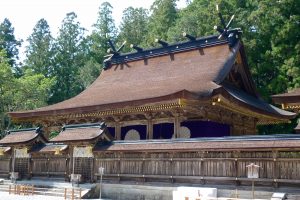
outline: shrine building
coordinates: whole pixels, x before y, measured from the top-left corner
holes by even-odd
[[[257,92],[249,70],[243,44],[239,39],[240,35],[237,31],[230,32],[235,39],[226,38],[220,39],[216,36],[197,38],[189,36],[187,41],[173,44],[158,40],[156,41],[162,46],[151,49],[145,49],[132,45],[136,52],[124,54],[113,52],[110,59],[105,62],[105,68],[95,82],[80,94],[72,98],[56,104],[40,108],[34,110],[10,112],[10,116],[15,123],[30,122],[36,125],[42,125],[46,133],[57,130],[66,124],[76,124],[105,122],[108,126],[110,133],[116,140],[133,139],[139,140],[154,139],[213,137],[245,135],[251,135],[256,134],[256,125],[284,123],[295,117],[295,114],[275,107],[263,101]]]
[[[186,41],[172,44],[158,39],[159,48],[145,49],[132,44],[133,52],[124,54],[119,52],[110,41],[112,47],[104,63],[104,68],[99,77],[85,90],[76,96],[62,102],[33,110],[9,112],[12,122],[19,123],[29,122],[36,126],[42,125],[45,137],[31,130],[30,137],[26,137],[19,143],[17,134],[6,135],[0,142],[0,162],[7,166],[2,172],[18,172],[22,177],[60,178],[69,181],[76,177],[77,181],[94,182],[102,177],[109,181],[133,181],[137,183],[151,182],[190,183],[202,184],[209,183],[250,184],[251,180],[247,178],[246,167],[251,163],[262,167],[256,180],[260,185],[300,185],[300,168],[294,168],[300,164],[300,136],[295,134],[268,136],[258,136],[256,129],[257,125],[285,123],[296,117],[296,113],[280,109],[265,102],[257,92],[249,70],[244,47],[238,29],[230,29],[221,37],[217,35],[199,38],[186,34]],[[25,170],[16,169],[16,164],[24,155],[28,166]],[[53,131],[59,131],[58,135],[52,138],[48,135]],[[99,173],[98,168],[105,168],[104,174]],[[9,148],[22,150],[13,151]]]

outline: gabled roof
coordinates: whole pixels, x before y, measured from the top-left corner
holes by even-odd
[[[272,95],[272,98],[274,102],[278,104],[287,103],[287,104],[290,103],[295,103],[300,104],[300,88],[296,88],[298,89],[295,89],[289,92],[275,95]]]
[[[147,151],[153,151],[157,152],[168,151],[166,152],[175,151],[199,151],[214,150],[216,151],[225,150],[223,151],[236,149],[241,150],[262,149],[260,150],[266,149],[279,148],[283,149],[296,148],[300,149],[300,136],[294,135],[283,134],[281,135],[251,136],[234,136],[230,137],[208,138],[179,139],[167,140],[151,140],[129,141],[116,141],[104,144],[102,143],[97,144],[94,149],[95,152],[100,151],[105,151],[109,152],[120,151],[126,152],[135,151],[133,152],[140,151],[142,152]]]
[[[164,102],[170,103],[181,99],[208,100],[224,88],[222,84],[232,70],[238,55],[241,55],[245,70],[243,79],[247,82],[247,87],[246,92],[255,98],[258,98],[249,70],[247,69],[245,55],[243,46],[238,40],[234,45],[225,39],[218,39],[218,36],[210,36],[180,43],[172,44],[159,48],[144,50],[141,52],[113,56],[108,70],[104,70],[94,83],[84,91],[78,95],[68,100],[52,105],[29,111],[21,111],[9,113],[13,120],[23,120],[51,116],[74,114],[80,113],[81,114],[133,107],[142,106]],[[253,109],[257,109],[265,115],[271,115],[278,119],[289,119],[295,116],[293,113],[288,113],[282,112],[277,109],[266,109],[262,106],[254,107],[259,104],[255,103],[248,108]]]
[[[46,144],[42,144],[34,146],[31,150],[31,153],[53,153],[57,151],[57,150],[62,151],[66,150],[68,147],[68,145],[62,144],[56,144],[48,143]]]
[[[78,124],[74,125],[70,125],[64,126],[62,131],[59,134],[59,135],[51,139],[50,142],[56,142],[54,143],[61,142],[77,142],[92,141],[96,141],[101,138],[102,138],[111,142],[112,138],[108,132],[108,131],[105,125],[101,124]]]
[[[29,128],[31,129],[26,129],[14,130],[8,131],[6,136],[2,139],[0,140],[0,144],[3,145],[10,145],[23,144],[28,143],[38,138],[40,136],[43,142],[47,142],[47,139],[43,136],[42,131],[40,128]]]
[[[222,86],[223,92],[221,92],[224,96],[228,96],[232,101],[236,101],[236,104],[241,106],[242,107],[247,107],[250,109],[255,110],[255,112],[262,114],[266,114],[266,112],[271,116],[277,117],[281,115],[284,116],[288,116],[292,118],[295,117],[295,113],[289,112],[278,108],[272,105],[267,103],[259,97],[255,97],[251,95],[247,94],[247,93],[232,86],[227,84],[223,84]]]

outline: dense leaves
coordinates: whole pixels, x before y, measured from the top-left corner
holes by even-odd
[[[130,7],[126,9],[125,9],[123,13],[122,22],[120,26],[120,32],[118,36],[118,38],[120,42],[127,41],[128,44],[133,44],[139,46],[144,46],[145,42],[147,38],[148,31],[147,27],[149,19],[147,10],[142,8],[136,8]],[[129,45],[124,48],[125,53],[126,52],[131,51]]]
[[[14,28],[7,18],[0,25],[0,132],[11,124],[5,113],[10,110],[31,109],[45,105],[59,102],[74,96],[87,87],[97,78],[102,69],[102,63],[109,47],[107,42],[109,37],[118,47],[124,40],[128,40],[123,52],[133,51],[128,45],[133,44],[146,48],[156,46],[155,38],[171,42],[186,40],[182,36],[183,31],[197,37],[217,34],[213,27],[221,24],[214,5],[218,4],[226,22],[234,13],[235,17],[232,27],[240,27],[243,31],[243,42],[246,48],[249,66],[255,83],[260,93],[265,100],[270,101],[270,95],[283,92],[300,86],[300,0],[282,0],[278,1],[258,0],[187,0],[187,6],[180,9],[176,7],[177,0],[155,0],[150,9],[128,7],[123,11],[123,15],[118,32],[112,16],[112,5],[106,1],[100,5],[97,18],[92,32],[88,35],[78,21],[75,13],[68,13],[62,23],[57,37],[53,38],[50,32],[50,27],[45,19],[39,20],[28,39],[28,44],[26,48],[26,57],[22,66],[18,65],[18,48],[22,42],[14,37]],[[265,127],[259,127],[259,132],[265,134],[283,132],[291,132],[296,120],[288,126],[284,125]]]
[[[176,21],[178,13],[177,14],[176,5],[176,1],[178,0],[155,0],[150,10],[152,13],[149,20],[148,30],[148,34],[146,40],[148,45],[155,45],[155,39],[167,40],[168,38],[168,32],[171,26],[172,27],[173,27]]]
[[[0,25],[0,50],[5,50],[6,52],[6,57],[8,58],[8,62],[10,66],[14,69],[14,72],[16,75],[17,76],[21,75],[21,72],[17,65],[18,55],[19,52],[17,48],[21,46],[21,41],[16,39],[14,35],[14,29],[9,19],[5,18],[3,22]]]
[[[53,94],[49,101],[52,103],[56,103],[64,100],[74,96],[83,90],[78,80],[79,70],[84,65],[85,57],[84,32],[85,29],[81,27],[79,22],[77,20],[77,15],[73,12],[68,13],[62,22],[62,25],[59,31],[59,35],[55,41],[54,72],[56,79],[56,83],[53,89]]]
[[[46,20],[42,19],[37,22],[37,23],[33,30],[33,33],[29,36],[28,41],[29,43],[26,48],[26,55],[25,66],[33,71],[33,73],[39,74],[43,74],[46,77],[53,77],[54,75],[54,67],[53,69],[54,59],[53,61],[54,53],[53,46],[54,40],[52,36],[51,35],[50,28]]]

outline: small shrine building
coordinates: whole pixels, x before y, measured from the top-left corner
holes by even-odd
[[[281,105],[282,109],[291,110],[299,114],[300,114],[300,88],[298,88],[296,89],[286,93],[274,95],[272,97],[274,103]],[[297,133],[300,133],[300,120],[295,128],[295,132]]]
[[[11,151],[9,155],[0,156],[1,167],[4,172],[4,176],[8,176],[9,172],[13,173],[17,172],[17,174],[14,174],[15,178],[30,178],[31,176],[30,172],[32,171],[30,161],[31,155],[29,153],[34,146],[47,143],[49,141],[43,136],[41,128],[32,128],[28,129],[23,129],[12,131],[7,132],[5,137],[0,140],[0,144],[1,148],[10,147]]]

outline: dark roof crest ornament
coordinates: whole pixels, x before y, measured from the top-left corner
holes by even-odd
[[[111,61],[114,56],[116,56],[120,55],[120,51],[122,50],[126,43],[126,41],[124,41],[122,45],[117,49],[116,50],[115,46],[111,40],[112,39],[108,39],[108,42],[111,48],[110,47],[107,51],[108,55],[104,56],[107,59],[104,59],[103,64],[103,68],[104,70],[108,69],[111,65]]]
[[[234,17],[234,15],[232,15],[228,23],[226,24],[224,19],[219,9],[218,5],[216,5],[216,9],[218,13],[219,19],[220,17],[221,25],[224,27],[222,28],[219,26],[214,26],[214,29],[218,31],[220,34],[218,37],[219,40],[223,39],[227,39],[230,47],[233,47],[235,44],[239,39],[240,35],[242,32],[240,28],[237,28],[231,29],[230,26],[233,21]]]
[[[119,53],[126,43],[126,41],[117,49],[111,40],[112,39],[107,39],[110,46],[107,52],[108,54],[103,62],[103,69],[105,70],[109,69],[112,65],[121,64],[132,61],[146,59],[158,56],[166,55],[170,55],[179,52],[202,48],[206,47],[213,46],[220,44],[228,44],[230,48],[234,47],[239,40],[242,32],[240,28],[230,28],[234,18],[234,14],[231,18],[227,24],[226,24],[224,19],[222,15],[219,11],[219,8],[217,4],[216,8],[221,22],[221,26],[214,26],[214,29],[218,31],[221,34],[216,35],[201,37],[198,38],[185,32],[181,35],[187,39],[187,41],[173,43],[169,43],[160,39],[155,39],[155,42],[159,44],[160,46],[147,49],[140,47],[136,44],[132,44],[129,46],[137,52]]]

